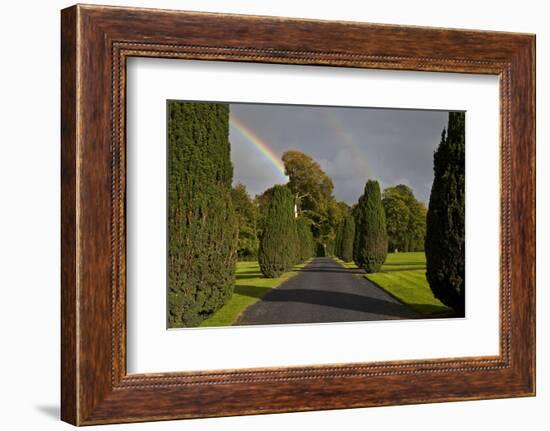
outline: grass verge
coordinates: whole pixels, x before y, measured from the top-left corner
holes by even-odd
[[[384,264],[381,269],[381,272],[363,275],[369,280],[417,312],[428,317],[447,316],[452,315],[453,310],[442,303],[434,297],[427,281],[425,273],[426,269],[426,260],[424,252],[411,252],[409,253],[389,253]],[[338,261],[344,266],[351,269],[355,269],[358,267],[353,263]]]
[[[237,262],[236,273],[236,280],[234,292],[230,300],[221,308],[198,326],[203,327],[207,327],[230,326],[235,323],[238,318],[244,310],[256,302],[270,290],[280,285],[285,281],[297,274],[299,269],[305,266],[308,262],[301,264],[295,266],[292,271],[286,272],[282,276],[273,279],[265,278],[261,272],[258,262]]]

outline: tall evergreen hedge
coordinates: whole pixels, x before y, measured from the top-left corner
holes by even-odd
[[[261,271],[265,277],[272,278],[278,277],[283,273],[291,269],[296,261],[297,232],[296,223],[294,216],[294,196],[286,186],[277,185],[272,188],[272,195],[266,212],[265,217],[262,235],[260,240],[259,255],[258,259]]]
[[[335,239],[331,237],[327,237],[326,240],[325,244],[326,254],[328,256],[335,256]]]
[[[315,251],[316,249],[315,256],[318,257],[323,257],[327,256],[327,251],[325,245],[321,241],[317,240],[315,246]]]
[[[346,262],[350,262],[353,261],[353,253],[355,234],[355,221],[352,215],[347,215],[343,222],[342,227],[340,246],[340,258]]]
[[[453,308],[458,315],[464,315],[465,305],[465,113],[451,112],[448,118],[448,132],[443,131],[440,144],[434,155],[434,179],[431,191],[428,211],[425,247],[427,266],[426,276],[435,297],[445,304]]]
[[[299,217],[296,221],[297,234],[298,238],[298,245],[297,262],[300,263],[304,262],[313,256],[314,252],[315,244],[310,222],[305,217]]]
[[[387,255],[387,237],[385,215],[381,200],[381,193],[378,181],[368,180],[365,186],[364,193],[360,198],[354,211],[355,221],[355,234],[353,250],[353,259],[358,266],[364,268],[367,273],[378,272],[385,260]]]
[[[341,221],[336,228],[335,247],[334,253],[336,257],[341,258],[342,258],[342,245],[343,235],[345,220]]]
[[[230,158],[230,144],[228,139],[229,121],[229,108],[227,104],[177,102],[173,101],[168,104],[168,282],[168,327],[195,326],[222,306],[232,294],[234,285],[237,238],[237,222],[231,199],[231,186],[233,170]]]

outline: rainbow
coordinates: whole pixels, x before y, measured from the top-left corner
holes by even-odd
[[[335,113],[331,113],[327,110],[323,110],[323,116],[327,123],[336,135],[337,134],[348,148],[358,149],[358,145],[352,137],[340,119]]]
[[[348,151],[353,155],[359,156],[362,151],[355,139],[350,133],[340,118],[335,113],[331,113],[327,110],[322,112],[326,122],[336,135],[340,137],[340,142],[342,142]],[[367,176],[371,176],[372,174],[370,166],[367,165]]]
[[[231,113],[230,116],[230,124],[250,143],[266,158],[285,179],[287,178],[285,174],[285,168],[282,161],[267,144],[266,142],[240,120],[235,114]]]

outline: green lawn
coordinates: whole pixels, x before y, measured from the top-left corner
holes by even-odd
[[[408,253],[389,253],[380,273],[366,274],[365,277],[380,287],[406,304],[414,310],[426,316],[449,315],[453,310],[446,306],[433,296],[433,294],[429,287],[425,274],[426,264],[425,254],[422,252],[412,252]],[[349,268],[358,268],[352,263],[345,263],[344,265]]]
[[[235,323],[242,312],[248,307],[256,302],[270,290],[278,286],[284,281],[297,274],[299,269],[306,265],[307,263],[296,265],[293,270],[283,274],[281,277],[272,279],[264,278],[261,272],[257,261],[251,262],[237,262],[236,275],[236,282],[234,292],[230,300],[219,310],[199,325],[201,327],[206,327],[229,326]]]

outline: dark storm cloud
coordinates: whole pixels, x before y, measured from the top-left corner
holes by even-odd
[[[418,199],[428,202],[433,176],[433,153],[439,143],[442,129],[446,126],[448,112],[438,111],[322,107],[282,105],[231,104],[229,111],[264,141],[279,158],[287,149],[296,149],[307,153],[317,161],[334,182],[336,199],[345,201],[350,204],[354,203],[362,192],[367,179],[378,179],[383,187],[404,183],[413,189]],[[230,132],[234,170],[234,182],[244,182],[252,196],[261,192],[275,183],[284,183],[285,179],[270,161],[231,123]]]

